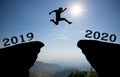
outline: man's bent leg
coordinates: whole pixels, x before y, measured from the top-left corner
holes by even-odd
[[[73,23],[69,21],[65,18],[61,18],[61,20],[63,20],[70,24],[71,24]]]
[[[49,20],[51,21],[55,24],[58,25],[58,21],[54,21],[54,19]]]

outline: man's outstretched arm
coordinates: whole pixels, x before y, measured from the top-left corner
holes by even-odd
[[[54,12],[56,11],[54,10],[50,12],[49,15]]]
[[[63,12],[68,8],[66,8],[61,12]]]

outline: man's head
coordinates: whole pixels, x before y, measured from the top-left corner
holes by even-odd
[[[62,11],[64,9],[61,7],[59,7],[59,10]]]

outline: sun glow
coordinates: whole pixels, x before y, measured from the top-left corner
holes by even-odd
[[[83,6],[83,5],[76,3],[74,5],[73,3],[70,7],[70,15],[74,17],[82,16],[83,15],[85,10]]]

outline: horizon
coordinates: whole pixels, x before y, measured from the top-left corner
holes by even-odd
[[[49,65],[53,65],[63,67],[69,69],[84,70],[87,70],[93,68],[94,70],[94,68],[88,65],[88,64],[80,66],[81,65],[77,66],[69,66],[63,65],[56,63],[50,63],[37,60],[34,62],[38,62]],[[35,65],[35,64],[34,63],[34,65]]]

